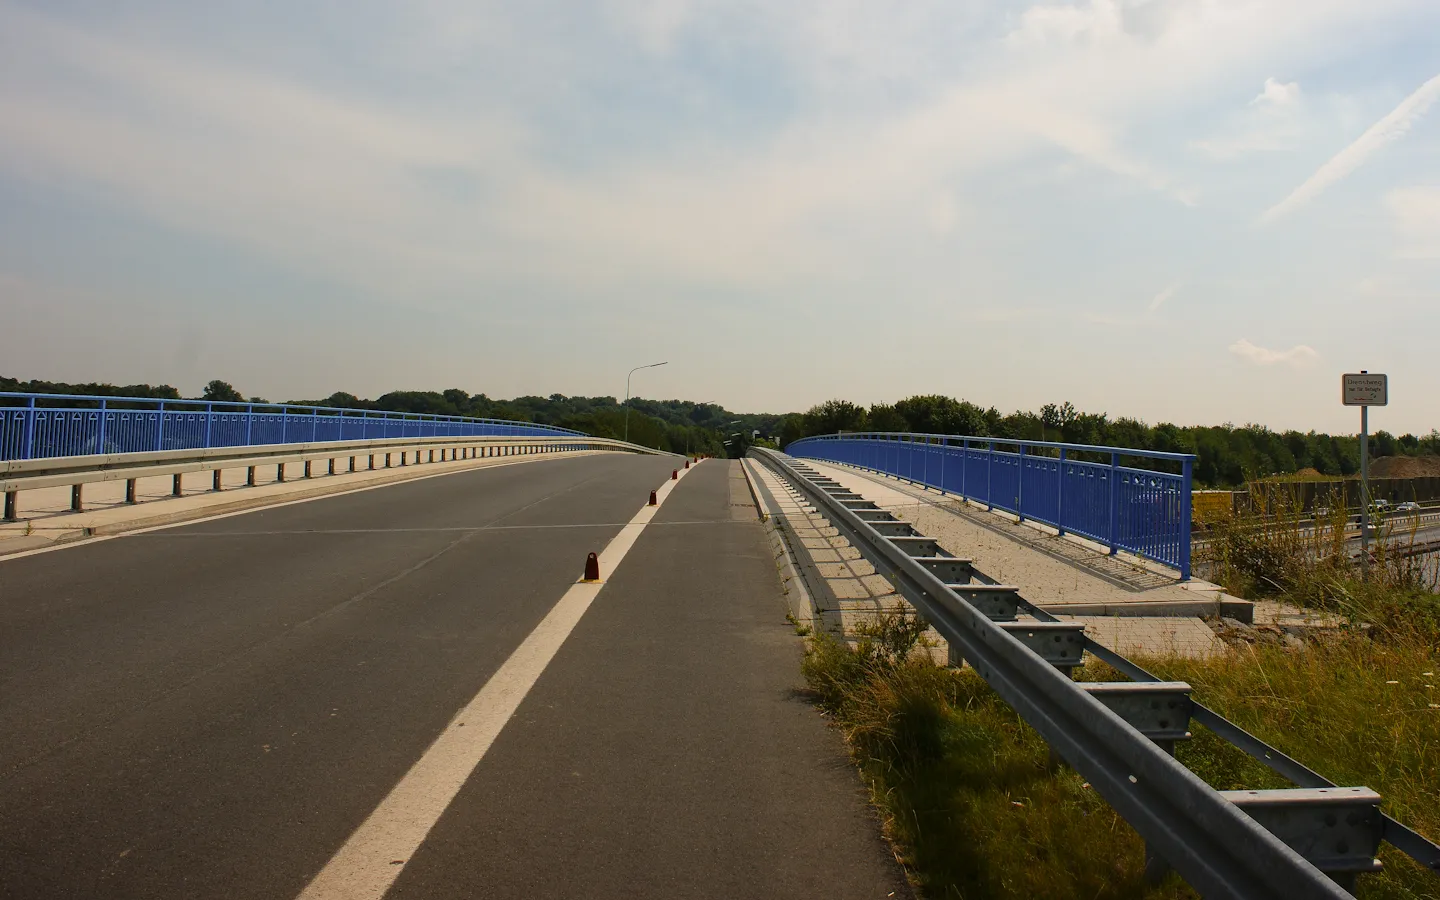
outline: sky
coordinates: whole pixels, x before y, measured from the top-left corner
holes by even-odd
[[[1426,433],[1440,422],[1440,2],[1424,0],[1090,0],[1078,2],[651,0],[406,0],[246,0],[0,1],[0,375],[51,380],[170,383],[192,396],[212,377],[273,400],[457,387],[490,395],[624,395],[627,370],[664,359],[668,365],[634,374],[634,393],[779,413],[837,397],[867,404],[938,392],[1009,411],[1069,400],[1082,410],[1161,421],[1356,432],[1358,411],[1340,406],[1340,373],[1364,369],[1390,375],[1390,406],[1372,411],[1372,428]]]

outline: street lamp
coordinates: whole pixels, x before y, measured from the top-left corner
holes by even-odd
[[[629,408],[628,403],[630,395],[630,377],[636,371],[642,369],[662,366],[668,364],[667,362],[659,362],[659,363],[644,365],[636,367],[627,374],[626,390],[625,411],[624,440],[628,443],[628,416]]]

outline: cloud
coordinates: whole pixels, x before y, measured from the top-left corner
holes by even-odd
[[[1251,101],[1251,105],[1257,105],[1280,106],[1292,104],[1298,100],[1300,95],[1300,88],[1298,82],[1282,83],[1273,78],[1267,78],[1262,92]]]
[[[1266,211],[1258,221],[1263,224],[1274,221],[1317,196],[1333,184],[1341,180],[1366,162],[1368,158],[1388,144],[1404,136],[1440,96],[1440,75],[1436,75],[1408,96],[1391,112],[1373,125],[1355,141],[1324,164],[1309,178],[1284,199]]]
[[[1154,296],[1147,307],[1147,312],[1152,314],[1160,309],[1182,286],[1182,282],[1176,281]]]
[[[1400,240],[1394,255],[1403,259],[1440,259],[1440,186],[1417,186],[1389,191],[1385,197],[1385,204],[1392,217],[1396,236]]]
[[[1284,364],[1298,369],[1312,367],[1319,359],[1319,353],[1307,345],[1297,345],[1287,350],[1281,351],[1258,346],[1247,339],[1241,338],[1229,346],[1229,351],[1239,358],[1255,365],[1266,366]]]

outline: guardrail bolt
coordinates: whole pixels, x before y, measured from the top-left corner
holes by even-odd
[[[657,506],[658,504],[657,495],[656,491],[651,491],[648,504],[650,506]]]
[[[599,582],[600,578],[598,555],[594,552],[590,552],[586,560],[583,581],[587,583]]]

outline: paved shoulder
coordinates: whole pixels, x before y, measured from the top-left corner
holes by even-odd
[[[840,740],[799,694],[799,646],[785,625],[776,572],[759,524],[732,516],[731,463],[705,462],[679,485],[396,884],[389,897],[788,897],[866,898],[910,895]]]

